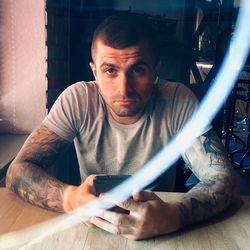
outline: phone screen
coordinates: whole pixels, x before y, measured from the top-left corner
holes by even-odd
[[[94,185],[96,196],[99,196],[101,192],[102,193],[105,193],[112,189],[116,186],[123,182],[124,181],[131,176],[129,175],[97,175],[99,176],[95,176],[94,181]]]

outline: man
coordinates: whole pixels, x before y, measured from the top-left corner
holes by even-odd
[[[96,81],[86,83],[82,81],[71,86],[58,98],[51,111],[42,124],[29,137],[8,170],[6,181],[7,186],[25,200],[41,207],[61,212],[68,212],[96,198],[93,185],[93,175],[98,174],[132,174],[139,169],[175,135],[181,130],[185,123],[197,108],[197,102],[194,96],[181,84],[158,80],[157,75],[160,66],[157,54],[157,50],[151,28],[144,16],[133,14],[117,14],[106,19],[98,27],[94,34],[91,51],[93,60],[90,64]],[[131,239],[141,239],[172,232],[191,224],[213,217],[229,206],[238,194],[236,185],[233,177],[230,163],[219,139],[210,126],[204,132],[183,155],[184,159],[200,181],[197,185],[178,200],[170,202],[164,202],[151,191],[143,191],[134,193],[132,198],[118,205],[122,208],[128,210],[129,214],[106,211],[100,216],[91,218],[89,222],[96,226],[112,233],[120,234]],[[80,186],[67,185],[46,174],[44,170],[50,166],[56,158],[74,140],[79,163],[82,182]],[[173,190],[175,178],[175,168],[171,169],[165,185],[169,191]]]

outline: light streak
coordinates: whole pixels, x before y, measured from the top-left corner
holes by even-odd
[[[0,236],[0,249],[4,249],[19,246],[19,249],[26,249],[37,243],[52,234],[66,229],[80,223],[92,216],[97,215],[101,212],[100,208],[106,205],[106,201],[111,199],[118,203],[129,197],[134,190],[141,190],[168,169],[191,144],[196,137],[200,135],[213,118],[224,102],[236,82],[240,70],[244,65],[250,46],[250,30],[248,26],[250,11],[250,0],[242,0],[235,31],[234,36],[231,42],[230,51],[230,56],[228,52],[225,57],[222,65],[208,93],[200,105],[196,113],[191,118],[180,133],[140,170],[131,177],[111,191],[103,198],[90,203],[78,209],[71,214],[66,214],[58,217],[52,220],[15,233],[11,233]],[[78,219],[80,216],[81,220]]]

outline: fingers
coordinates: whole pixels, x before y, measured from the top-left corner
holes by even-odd
[[[117,213],[112,211],[105,211],[104,213],[99,216],[100,217],[105,220],[117,226],[131,227],[132,226],[135,224],[135,219],[132,217],[126,214]]]
[[[117,206],[116,206],[111,209],[109,210],[116,212],[116,213],[120,213],[129,214],[130,212],[130,211]]]
[[[86,179],[81,185],[82,189],[85,191],[89,192],[93,194],[95,193],[93,181],[96,175],[92,174],[93,175],[89,175]]]
[[[123,235],[132,234],[133,230],[134,230],[133,223],[132,219],[128,216],[126,215],[122,215],[112,212],[106,211],[103,215],[99,216],[92,217],[90,221],[91,221],[91,223],[100,228],[113,234],[121,234]]]
[[[127,199],[129,200],[126,200],[116,205],[126,210],[133,212],[139,212],[140,210],[140,203],[139,205],[137,201],[132,199]]]
[[[151,191],[141,191],[139,192],[134,192],[133,197],[133,199],[128,199],[122,202],[117,203],[115,199],[114,200],[112,196],[108,196],[106,193],[104,196],[101,197],[105,199],[105,202],[116,205],[117,206],[125,210],[126,210],[137,213],[140,212],[142,206],[144,206],[143,202],[147,201],[160,199]]]
[[[89,184],[89,185],[93,185],[93,181],[96,175],[94,174],[89,175],[86,179],[85,182]]]
[[[137,191],[133,193],[133,199],[136,201],[143,201],[154,200],[158,199],[158,195],[157,197],[156,194],[151,191]]]
[[[92,223],[96,226],[104,230],[113,234],[121,234],[121,232],[119,228],[108,222],[99,217],[92,217],[91,220]]]

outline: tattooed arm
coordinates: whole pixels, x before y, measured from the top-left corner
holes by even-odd
[[[62,204],[62,195],[66,186],[66,185],[47,174],[44,170],[51,166],[61,152],[67,148],[70,143],[58,136],[43,125],[42,125],[34,131],[28,138],[20,151],[8,170],[6,177],[6,185],[22,198],[27,201],[38,206],[62,212],[63,211]]]
[[[51,166],[61,152],[67,149],[70,143],[63,139],[43,125],[42,125],[34,131],[28,138],[9,168],[6,177],[6,186],[9,188],[23,199],[35,205],[48,209],[60,212],[69,211],[93,198],[91,186],[93,177],[91,176],[79,187],[67,185],[47,174],[44,170]]]
[[[184,196],[179,206],[180,210],[180,227],[182,227],[204,220],[208,219],[218,214],[230,205],[233,201],[233,200],[239,196],[239,190],[234,178],[232,168],[226,152],[220,140],[214,131],[210,130],[198,138],[186,152],[184,158],[188,165],[195,175],[199,178],[200,182],[188,192]]]

